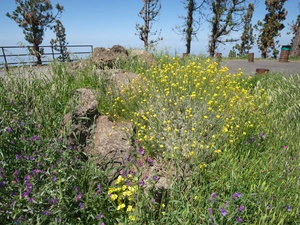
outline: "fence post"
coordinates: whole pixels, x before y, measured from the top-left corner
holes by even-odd
[[[54,57],[53,45],[51,45],[51,49],[53,58],[53,62],[55,58]]]
[[[5,52],[3,47],[1,47],[4,59],[5,63],[5,68],[7,72],[8,70],[8,66],[6,57]]]

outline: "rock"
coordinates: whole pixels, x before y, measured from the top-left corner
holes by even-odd
[[[95,67],[102,69],[110,68],[115,68],[118,66],[116,65],[119,61],[120,62],[128,60],[128,54],[127,50],[123,47],[119,45],[114,45],[111,49],[107,49],[102,47],[96,47],[93,52],[92,59],[92,63],[97,66]]]
[[[128,135],[133,132],[133,125],[128,122],[118,123],[114,123],[106,116],[101,116],[96,120],[96,125],[94,137],[94,145],[92,155],[97,156],[101,156],[102,158],[101,163],[111,163],[115,166],[121,166],[125,165],[126,160],[129,155],[134,151],[134,146],[133,148],[131,141],[131,137]]]
[[[151,66],[152,64],[156,64],[156,62],[152,54],[148,52],[145,50],[143,50],[135,49],[131,51],[129,56],[130,56],[131,59],[135,59],[141,62],[144,62],[147,66]]]
[[[81,88],[75,91],[74,95],[78,96],[78,100],[77,105],[73,111],[65,115],[64,118],[63,124],[68,126],[70,129],[68,133],[68,145],[74,145],[78,144],[82,145],[87,148],[89,147],[87,144],[91,136],[92,126],[95,120],[99,115],[97,108],[98,102],[94,94],[92,89]]]

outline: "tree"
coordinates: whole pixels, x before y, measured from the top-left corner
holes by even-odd
[[[42,54],[41,50],[39,46],[42,44],[43,40],[44,32],[47,28],[51,28],[53,23],[58,16],[60,16],[64,8],[58,4],[56,4],[57,13],[55,15],[52,13],[53,7],[50,0],[15,0],[16,4],[18,5],[15,11],[11,12],[13,14],[7,13],[6,16],[14,20],[18,25],[18,26],[22,28],[25,36],[25,40],[29,42],[29,43],[33,45],[30,51],[37,59],[37,64],[42,64],[41,58]]]
[[[247,11],[248,12],[244,15],[243,20],[244,23],[243,32],[240,39],[241,39],[241,43],[240,44],[236,44],[235,48],[237,49],[240,56],[244,55],[249,53],[249,51],[254,43],[254,39],[252,23],[251,23],[254,10],[254,4],[250,3],[249,3]]]
[[[162,7],[160,1],[161,0],[143,0],[144,5],[142,9],[140,11],[138,15],[139,17],[143,19],[144,23],[145,24],[141,25],[137,23],[136,25],[137,35],[139,35],[140,41],[141,39],[144,43],[144,48],[148,51],[150,46],[151,47],[159,41],[162,40],[159,33],[157,38],[154,40],[149,40],[150,35],[157,35],[157,31],[153,32],[151,32],[152,26],[153,26],[153,22],[156,21],[156,17],[158,16],[160,11]]]
[[[205,0],[202,0],[201,4],[197,4],[195,0],[184,0],[183,3],[185,5],[184,7],[187,11],[187,17],[180,17],[185,20],[184,21],[183,25],[175,27],[176,31],[184,37],[186,42],[186,53],[184,54],[190,54],[191,48],[191,44],[193,37],[197,38],[196,35],[200,27],[200,16],[197,20],[195,17],[195,13],[200,10],[200,9],[203,5],[205,2]]]
[[[211,27],[208,49],[209,54],[212,58],[215,54],[215,52],[219,44],[225,44],[228,42],[235,42],[239,39],[229,38],[223,39],[223,37],[228,37],[232,32],[236,32],[240,30],[243,23],[242,16],[246,13],[248,0],[207,0],[207,4],[212,13],[207,15],[213,15],[210,17],[206,18]]]
[[[57,58],[59,62],[60,61],[64,62],[66,61],[70,61],[70,56],[68,50],[67,52],[67,47],[68,43],[66,40],[65,28],[64,27],[60,20],[56,20],[56,24],[53,28],[56,35],[56,39],[51,39],[50,44],[53,46],[54,50],[58,51],[60,54],[61,55]]]
[[[296,22],[291,24],[290,27],[291,32],[293,35],[293,37],[291,43],[291,47],[290,56],[300,56],[300,15],[298,15]],[[299,1],[298,6],[300,9],[300,3]]]
[[[276,48],[276,45],[277,47],[279,41],[274,39],[280,36],[280,31],[285,27],[283,23],[280,22],[284,21],[288,12],[283,8],[284,4],[287,0],[265,0],[266,9],[268,12],[265,16],[262,23],[260,20],[257,23],[256,28],[259,32],[258,40],[257,41],[258,47],[261,52],[261,57],[263,58],[267,58],[270,54],[272,52],[273,57],[276,58],[279,52]]]

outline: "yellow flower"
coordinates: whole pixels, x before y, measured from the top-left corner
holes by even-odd
[[[219,154],[220,153],[223,151],[219,149],[217,150],[214,151],[214,152]]]
[[[121,209],[125,208],[125,204],[123,203],[119,205],[118,204],[117,210],[121,210]]]
[[[133,209],[134,208],[130,205],[129,204],[126,211],[129,212],[131,212]]]
[[[129,216],[129,220],[134,221],[136,220],[136,217],[131,215]]]
[[[200,169],[207,167],[207,164],[205,163],[201,163],[199,166]]]

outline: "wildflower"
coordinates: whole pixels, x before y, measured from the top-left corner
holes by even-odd
[[[291,212],[292,210],[291,206],[290,205],[286,205],[288,206],[286,207],[288,212]]]
[[[270,210],[271,209],[271,205],[269,204],[267,204],[267,210]]]
[[[0,188],[4,188],[6,184],[6,182],[5,181],[1,181],[0,184]]]
[[[144,166],[143,165],[141,161],[138,161],[138,166],[140,167]]]
[[[80,209],[83,210],[84,208],[84,204],[80,202],[79,205]]]
[[[242,206],[239,206],[238,210],[241,212],[245,209],[244,205],[240,205]]]
[[[60,218],[56,218],[56,222],[60,222],[62,220]]]
[[[210,201],[215,201],[216,197],[216,193],[214,192],[212,192],[210,196]]]
[[[49,216],[50,214],[50,212],[49,211],[45,211],[44,214],[44,215]]]
[[[29,141],[34,141],[39,140],[40,136],[39,138],[39,135],[35,134],[37,135],[35,135],[29,139],[31,140]]]
[[[222,207],[220,208],[220,212],[222,216],[226,216],[227,215],[227,211]]]
[[[139,182],[138,183],[138,184],[140,187],[144,185],[144,181],[143,180]]]
[[[78,187],[77,186],[73,186],[75,187],[73,188],[76,193],[78,193]]]
[[[156,181],[158,181],[159,177],[158,179],[158,176],[153,176],[153,180]]]
[[[139,153],[142,155],[144,155],[144,150],[140,145],[139,149]]]
[[[7,127],[6,130],[6,132],[11,133],[13,131],[11,127]]]
[[[80,192],[75,198],[76,202],[78,202],[82,197],[82,192]]]
[[[208,208],[208,212],[211,216],[212,214],[212,208]]]
[[[242,194],[235,192],[234,193],[232,196],[232,199],[240,198],[242,195]]]
[[[137,219],[133,216],[131,214],[128,218],[130,219],[128,220],[134,221]]]
[[[32,197],[28,197],[28,202],[33,202],[34,199]]]
[[[103,216],[101,213],[96,216],[95,217],[96,219],[100,219],[104,217]]]
[[[52,177],[52,181],[56,181],[57,178],[54,176]]]
[[[127,212],[131,212],[133,209],[134,208],[130,205],[129,204],[126,210]]]
[[[118,204],[117,210],[121,210],[121,209],[125,208],[125,204],[123,203],[119,205]]]
[[[262,133],[259,135],[262,141],[263,140],[265,139],[264,133]]]
[[[237,224],[238,223],[242,223],[243,222],[242,218],[236,217]]]

